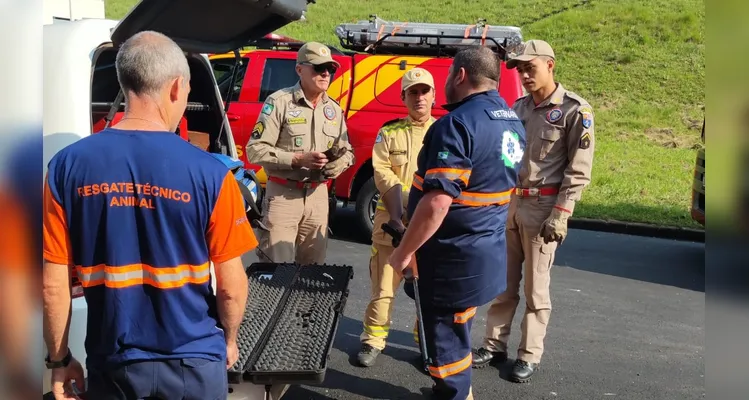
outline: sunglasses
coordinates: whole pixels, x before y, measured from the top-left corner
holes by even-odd
[[[334,64],[329,63],[325,64],[314,65],[309,63],[304,64],[312,67],[317,74],[321,74],[325,71],[328,71],[332,76],[337,70],[337,69]]]

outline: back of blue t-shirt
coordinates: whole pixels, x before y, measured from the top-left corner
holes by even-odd
[[[226,357],[223,331],[219,328],[215,297],[211,289],[210,262],[219,263],[241,255],[255,247],[257,243],[246,217],[239,188],[228,168],[209,154],[186,142],[171,132],[131,131],[110,128],[72,144],[61,151],[50,161],[45,190],[44,253],[47,261],[74,266],[88,304],[88,324],[86,342],[88,368],[114,366],[130,360],[199,357],[220,361]]]

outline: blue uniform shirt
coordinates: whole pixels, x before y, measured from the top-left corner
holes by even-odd
[[[507,105],[495,89],[471,95],[458,103],[445,106],[450,112],[435,122],[427,133],[418,160],[418,168],[409,194],[408,213],[410,220],[422,196],[433,189],[447,193],[453,200],[444,222],[437,231],[415,254],[418,267],[421,298],[433,306],[461,308],[479,306],[487,303],[506,289],[506,250],[505,227],[511,192],[516,185],[520,163],[526,144],[524,127],[518,117]]]
[[[50,162],[44,192],[44,258],[50,262],[73,266],[83,286],[88,308],[86,347],[88,368],[109,368],[134,360],[196,357],[219,361],[226,358],[226,346],[223,332],[219,327],[215,297],[212,291],[209,262],[217,264],[241,255],[255,247],[257,242],[246,216],[242,197],[235,179],[223,163],[170,132],[129,131],[109,128],[62,149]]]

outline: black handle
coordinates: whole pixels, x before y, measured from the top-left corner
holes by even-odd
[[[403,235],[404,234],[400,232],[388,224],[386,223],[382,223],[381,227],[384,232],[388,234],[392,237],[392,241],[393,247],[398,247],[402,239]]]
[[[416,305],[416,309],[418,324],[418,329],[419,343],[422,356],[423,365],[425,372],[429,372],[428,368],[431,364],[426,345],[426,340],[424,331],[423,318],[417,279],[414,277],[412,269],[409,268],[404,271],[404,279],[413,284],[414,290],[414,297]],[[393,247],[398,247],[402,239],[403,234],[388,224],[384,222],[381,226],[384,232],[388,234],[392,237]]]

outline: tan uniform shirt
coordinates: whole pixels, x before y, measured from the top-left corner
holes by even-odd
[[[282,89],[267,97],[246,148],[247,159],[250,163],[262,166],[268,175],[291,180],[320,180],[319,171],[314,171],[304,168],[292,168],[293,153],[316,151],[323,152],[335,145],[349,149],[343,157],[349,167],[353,161],[353,152],[348,137],[347,128],[340,105],[325,94],[315,107],[305,98],[299,83],[294,86]]]
[[[406,208],[414,174],[417,169],[417,159],[423,144],[425,134],[434,121],[432,117],[422,126],[416,125],[410,117],[407,117],[387,122],[379,131],[373,148],[372,161],[374,172],[374,180],[380,196],[375,214],[372,240],[380,244],[390,245],[392,241],[391,237],[382,231],[381,225],[388,222],[390,218],[382,200],[382,196],[396,185],[402,184],[402,208]]]
[[[556,205],[572,212],[576,201],[580,200],[583,189],[590,183],[595,143],[592,108],[586,100],[558,84],[557,88],[547,100],[536,106],[531,95],[518,99],[513,108],[524,124],[527,138],[526,151],[527,157],[523,158],[518,187],[525,188],[548,186],[560,187]]]

